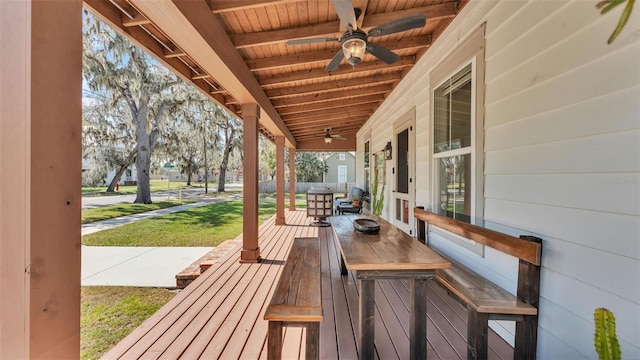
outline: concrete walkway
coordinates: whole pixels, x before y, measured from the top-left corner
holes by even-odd
[[[144,219],[156,217],[189,209],[203,206],[222,201],[222,199],[214,199],[216,200],[205,201],[160,209],[121,217],[98,221],[82,225],[82,235],[87,235],[99,231],[123,225]]]
[[[122,247],[100,246],[86,246],[82,245],[82,259],[81,286],[108,286],[175,287],[176,283],[175,275],[212,249],[208,247]],[[123,225],[136,221],[160,216],[214,203],[239,199],[243,196],[239,194],[226,198],[219,198],[183,205],[86,224],[82,225],[82,235],[88,234]]]

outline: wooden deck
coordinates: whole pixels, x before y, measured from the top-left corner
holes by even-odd
[[[268,322],[262,318],[294,237],[318,236],[321,240],[322,292],[324,319],[320,327],[320,359],[357,359],[357,343],[358,291],[353,274],[344,277],[340,275],[338,252],[331,227],[321,228],[311,227],[304,211],[286,213],[287,226],[275,226],[273,217],[260,227],[260,247],[264,261],[259,264],[239,264],[241,241],[213,266],[107,353],[104,358],[140,359],[197,359],[266,359],[266,339]],[[407,283],[397,280],[376,281],[376,315],[375,346],[378,359],[405,359],[409,357],[409,316],[408,305],[409,293]],[[466,359],[466,310],[434,283],[430,282],[428,293],[427,317],[428,359]],[[283,359],[304,358],[304,330],[300,328],[286,328],[284,334]],[[514,350],[494,333],[489,333],[489,359],[512,359]]]

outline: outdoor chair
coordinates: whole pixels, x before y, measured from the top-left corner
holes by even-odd
[[[354,200],[358,200],[361,208],[361,205],[364,193],[364,190],[358,187],[353,187],[348,193],[347,197],[339,198],[335,199],[334,202],[335,213],[340,213],[340,209],[342,205],[351,206]]]

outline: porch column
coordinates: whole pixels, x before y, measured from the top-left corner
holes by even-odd
[[[296,187],[295,172],[295,158],[296,150],[292,148],[289,148],[289,195],[290,193],[289,200],[289,211],[295,211],[296,207],[295,203],[296,203],[295,191]]]
[[[276,152],[276,217],[275,221],[276,225],[285,225],[284,200],[284,188],[285,190],[284,181],[284,148],[285,140],[284,136],[275,136]]]
[[[243,161],[243,247],[240,262],[245,263],[253,263],[261,261],[260,250],[258,242],[258,135],[258,126],[260,114],[260,107],[256,104],[243,104],[242,107],[244,138],[243,145],[244,156]]]
[[[2,293],[0,307],[0,359],[46,358],[79,359],[80,341],[81,146],[82,24],[82,0],[52,1],[26,1],[0,1],[0,79],[0,265],[0,288]]]

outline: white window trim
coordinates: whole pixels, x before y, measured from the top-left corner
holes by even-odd
[[[430,199],[431,209],[435,209],[439,204],[439,192],[436,188],[435,171],[436,162],[434,160],[440,158],[471,153],[471,189],[472,193],[471,202],[471,223],[480,226],[484,226],[484,99],[484,69],[485,65],[484,52],[484,42],[485,24],[483,24],[465,40],[458,45],[454,51],[450,54],[430,73],[429,102],[429,114],[430,122],[429,127],[431,134],[429,138],[430,159],[431,163],[430,170]],[[434,126],[434,90],[470,63],[472,64],[472,110],[471,147],[451,150],[435,154],[433,134]],[[484,256],[484,246],[475,242],[453,236],[449,233],[431,226],[429,230],[443,237],[480,256]],[[478,103],[479,98],[483,100]]]

